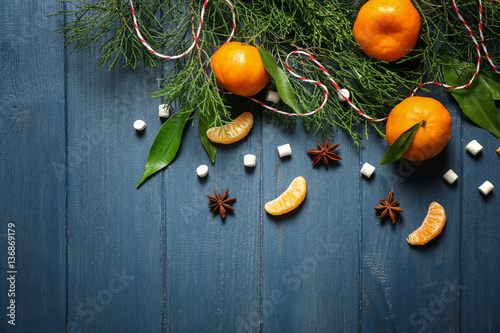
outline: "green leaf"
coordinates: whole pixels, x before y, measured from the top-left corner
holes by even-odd
[[[151,147],[143,174],[137,186],[138,187],[150,176],[168,165],[173,160],[176,155],[181,142],[182,135],[184,128],[191,113],[189,112],[176,112],[162,125]]]
[[[410,147],[417,132],[420,127],[425,125],[426,121],[422,119],[422,121],[414,125],[410,128],[404,132],[392,143],[386,152],[380,164],[381,165],[388,164],[394,162],[400,158],[408,149]]]
[[[478,126],[489,131],[498,138],[500,138],[500,134],[499,113],[494,101],[494,96],[499,97],[498,84],[498,78],[488,76],[481,72],[471,85],[465,89],[450,89],[449,91],[458,103],[464,114]],[[445,66],[443,70],[446,83],[453,86],[459,86],[467,83],[474,73],[471,69],[467,69]]]
[[[487,85],[490,92],[491,93],[494,100],[500,100],[500,73],[486,72],[481,72],[480,78],[483,82],[486,86]]]
[[[204,147],[207,152],[212,163],[214,164],[217,150],[217,145],[208,139],[206,132],[214,120],[215,114],[214,110],[210,110],[210,113],[204,113],[199,112],[198,117],[198,126],[199,136],[202,143]]]
[[[288,79],[282,70],[278,67],[276,63],[270,54],[263,48],[257,45],[258,50],[264,65],[266,69],[275,82],[277,89],[281,99],[297,113],[300,113],[298,105],[295,98],[295,95]]]

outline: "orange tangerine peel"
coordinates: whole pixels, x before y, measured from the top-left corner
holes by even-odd
[[[436,202],[432,202],[429,207],[427,215],[424,220],[421,226],[410,234],[407,239],[407,242],[412,245],[423,245],[427,243],[439,235],[443,229],[445,225],[446,221],[446,216],[444,208],[440,204]]]
[[[206,133],[209,140],[216,143],[226,144],[230,144],[238,141],[244,138],[250,131],[253,125],[254,121],[253,115],[249,112],[244,112],[234,120],[234,121],[223,126],[213,127],[208,129]]]
[[[306,196],[307,188],[305,179],[301,176],[294,179],[286,190],[279,196],[275,199],[266,203],[265,208],[266,212],[272,215],[282,215],[287,213],[295,209],[302,203]]]

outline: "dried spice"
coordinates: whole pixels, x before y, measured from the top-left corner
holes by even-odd
[[[322,160],[325,165],[326,169],[330,168],[329,167],[329,160],[337,161],[342,159],[341,158],[341,157],[334,153],[332,151],[337,148],[340,144],[341,143],[339,143],[332,145],[328,143],[327,139],[323,147],[319,141],[317,141],[317,142],[319,149],[315,149],[309,150],[306,152],[311,155],[317,155],[313,161],[312,165],[314,166]]]
[[[396,219],[396,213],[403,212],[404,210],[400,207],[398,206],[400,205],[399,201],[394,199],[394,195],[393,191],[391,191],[386,199],[380,199],[380,201],[381,205],[375,206],[374,209],[380,211],[382,211],[378,219],[382,219],[389,215],[393,224],[395,223]]]
[[[209,208],[213,208],[212,214],[213,213],[214,214],[218,212],[219,212],[222,218],[225,218],[226,216],[227,211],[234,211],[234,207],[233,209],[231,205],[236,199],[237,198],[228,198],[228,189],[226,189],[226,190],[221,196],[218,191],[215,191],[215,196],[210,195],[206,195],[210,200],[210,201],[214,203],[210,205]]]

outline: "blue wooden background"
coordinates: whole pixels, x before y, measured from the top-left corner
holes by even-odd
[[[500,332],[500,172],[499,140],[462,118],[456,104],[445,94],[432,95],[446,105],[453,117],[453,137],[443,154],[418,166],[402,163],[378,167],[372,179],[363,178],[358,172],[365,161],[377,166],[387,146],[374,134],[359,149],[346,134],[339,132],[333,141],[342,143],[337,151],[344,160],[328,169],[311,167],[311,158],[304,152],[315,147],[316,141],[299,127],[292,133],[284,133],[256,108],[254,126],[248,138],[231,146],[220,148],[213,166],[198,139],[196,127],[188,126],[178,155],[172,165],[136,189],[151,144],[161,125],[157,115],[159,101],[145,95],[156,90],[161,70],[112,71],[96,66],[97,51],[70,54],[55,31],[63,18],[45,16],[63,9],[59,1],[3,0],[0,9],[1,36],[0,97],[0,304],[1,332],[445,332]],[[420,225],[432,200],[444,205],[448,219],[442,235],[424,247],[409,247],[404,238]],[[272,218],[263,209],[264,203],[276,197],[298,175],[304,176],[308,185],[308,196],[300,208],[284,217]],[[16,326],[8,324],[7,231],[9,221],[16,225]],[[396,224],[379,221],[373,207],[393,189],[405,210]],[[225,222],[209,213],[207,194],[227,189],[238,199]],[[465,151],[465,144],[476,138],[485,148],[476,158]],[[292,158],[279,159],[276,147],[288,142],[293,148]],[[478,187],[487,179],[498,187],[487,198],[479,193]],[[243,166],[243,155],[249,153],[257,155],[257,167],[250,171]],[[451,187],[441,177],[450,167],[461,177]],[[143,135],[138,135],[131,125],[137,119],[144,119],[149,126]],[[209,164],[209,178],[200,181],[195,171],[200,164]]]

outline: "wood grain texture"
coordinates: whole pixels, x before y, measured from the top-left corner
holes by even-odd
[[[159,129],[161,124],[157,117],[158,103],[145,95],[148,91],[156,88],[155,75],[161,74],[140,69],[131,73],[120,70],[110,72],[104,68],[95,68],[96,54],[75,54],[68,58],[67,78],[68,82],[68,252],[68,319],[70,332],[151,332],[160,331],[162,326],[163,297],[162,288],[164,281],[162,266],[164,244],[162,234],[165,224],[161,182],[152,182],[140,190],[136,189],[148,152],[145,148]],[[143,134],[137,134],[132,125],[136,119],[143,119],[149,126]],[[94,68],[90,73],[84,68]]]
[[[196,122],[188,122],[178,155],[170,165],[136,189],[151,145],[162,123],[158,118],[158,101],[145,95],[157,89],[156,78],[165,74],[160,70],[140,68],[132,72],[97,67],[98,51],[69,54],[54,31],[63,19],[45,16],[62,9],[58,2],[43,0],[36,2],[8,0],[0,9],[4,32],[0,38],[0,50],[4,64],[0,69],[0,258],[1,332],[458,332],[500,332],[499,246],[500,236],[500,156],[496,153],[500,140],[466,120],[451,97],[440,90],[421,94],[439,99],[453,115],[453,137],[443,152],[434,159],[421,163],[398,162],[378,167],[388,145],[373,132],[362,147],[356,147],[346,133],[336,132],[332,143],[342,143],[336,151],[343,159],[326,170],[322,164],[314,168],[306,150],[316,148],[316,140],[299,126],[292,132],[284,132],[257,106],[232,97],[234,115],[251,110],[256,123],[246,139],[228,146],[220,146],[213,165],[199,140]],[[16,327],[7,324],[6,234],[9,221],[16,223],[18,270]],[[405,238],[422,223],[432,200],[441,203],[447,212],[447,223],[441,235],[423,247],[409,246]],[[263,204],[279,196],[299,174],[305,177],[308,188],[307,197],[298,209],[282,217],[269,216]],[[379,220],[373,207],[392,190],[404,209],[394,225],[388,220]],[[211,213],[206,195],[227,190],[237,201],[225,220]],[[485,147],[475,158],[464,149],[475,138]],[[378,168],[369,180],[358,172],[365,161]],[[288,142],[292,148],[292,157],[280,159],[276,147]],[[447,184],[441,177],[451,168],[460,176],[454,185]],[[243,157],[247,152],[257,156],[256,168],[244,168]],[[487,179],[497,187],[485,197],[477,189]],[[199,179],[195,169],[202,164],[209,165],[209,176]],[[140,118],[149,126],[141,135],[131,125]]]
[[[166,224],[166,267],[164,272],[166,279],[166,328],[168,332],[235,332],[239,330],[243,319],[259,314],[261,224],[260,213],[261,146],[261,117],[256,113],[254,125],[248,137],[234,144],[227,146],[219,146],[215,166],[211,164],[198,136],[197,125],[187,130],[181,149],[174,163],[165,170],[163,184],[165,188]],[[208,207],[210,202],[206,195],[214,195],[216,189],[221,195],[228,188],[229,197],[237,197],[233,206],[236,212],[227,214],[224,220],[218,215],[212,215]],[[256,169],[246,169],[243,163],[243,156],[248,153],[256,155],[258,160]],[[196,169],[201,164],[209,165],[209,175],[205,178],[197,178]],[[238,114],[245,111],[237,109]]]
[[[499,274],[498,263],[500,259],[499,245],[500,237],[500,210],[498,190],[500,182],[499,174],[500,156],[495,151],[500,145],[500,140],[495,139],[492,135],[475,127],[464,121],[461,145],[463,182],[461,187],[462,193],[467,194],[461,196],[461,215],[462,219],[461,242],[461,272],[460,293],[462,302],[461,311],[462,322],[461,327],[462,331],[498,331],[500,327],[499,307],[495,300],[500,298]],[[465,151],[464,147],[475,138],[484,148],[482,152],[474,156]],[[478,188],[487,179],[496,186],[495,190],[486,197],[479,193]]]
[[[53,2],[4,1],[0,9],[0,22],[3,28],[0,44],[2,63],[0,67],[0,186],[0,249],[1,266],[0,275],[1,332],[56,332],[63,331],[65,325],[66,295],[65,180],[65,134],[64,51],[59,45],[59,38],[53,31],[61,23],[60,19],[48,20],[45,15],[60,9],[60,4]],[[15,297],[6,297],[10,288],[7,260],[7,230],[9,221],[15,224],[16,252]],[[7,309],[9,300],[15,300],[16,309],[15,326],[8,324]]]
[[[343,159],[338,162],[333,162],[327,171],[323,164],[312,167],[313,158],[305,152],[318,147],[315,139],[305,133],[299,126],[293,134],[285,134],[270,123],[264,130],[264,150],[263,203],[272,200],[283,192],[296,176],[305,176],[308,190],[306,198],[299,208],[283,216],[274,217],[264,212],[263,259],[263,277],[262,330],[270,332],[318,332],[337,331],[354,332],[358,330],[359,302],[359,249],[358,176],[349,179],[353,182],[348,184],[342,174],[348,170],[356,170],[359,158],[354,145],[346,135],[340,134],[335,137],[334,143],[341,142],[340,146],[335,150]],[[277,146],[288,143],[292,146],[292,157],[279,158]]]
[[[361,189],[362,197],[362,258],[361,262],[362,288],[362,327],[364,331],[424,332],[459,331],[460,316],[459,312],[460,301],[458,297],[452,298],[446,290],[449,283],[458,285],[460,280],[460,194],[458,185],[463,181],[451,186],[441,178],[452,167],[458,174],[461,161],[461,150],[459,146],[461,134],[461,120],[454,106],[440,92],[435,92],[432,96],[442,102],[449,110],[453,119],[452,140],[442,153],[430,160],[423,162],[411,162],[404,160],[385,166],[378,166],[373,179],[363,178]],[[446,209],[447,223],[441,235],[424,246],[410,246],[405,238],[420,226],[426,215],[429,205],[433,201],[437,201]],[[394,191],[395,198],[399,200],[404,211],[398,217],[395,224],[391,223],[390,219],[380,220],[373,207],[379,204],[379,198],[387,198],[390,191]],[[387,148],[387,144],[370,139],[361,153],[362,161],[377,165]],[[443,301],[442,297],[447,297],[448,302]]]

